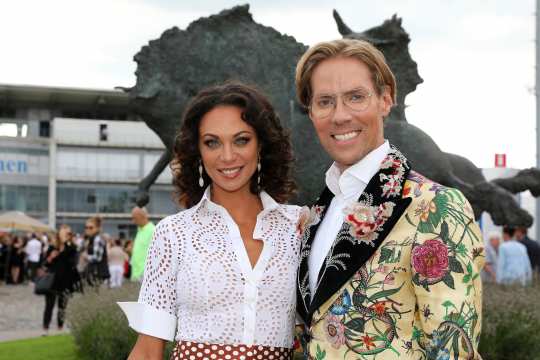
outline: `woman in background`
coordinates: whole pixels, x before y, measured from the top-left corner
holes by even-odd
[[[54,280],[50,292],[45,295],[45,307],[43,317],[43,327],[45,331],[48,331],[52,316],[53,309],[56,303],[58,307],[57,314],[57,325],[59,330],[62,330],[64,323],[64,317],[69,295],[76,291],[82,291],[82,286],[80,277],[76,268],[77,260],[77,251],[73,241],[73,236],[71,229],[68,225],[61,225],[56,236],[50,244],[47,250],[45,258],[45,265],[47,272],[54,273]]]
[[[99,216],[93,216],[86,221],[85,228],[85,249],[82,255],[82,259],[86,264],[85,276],[88,283],[92,286],[99,286],[104,281],[110,278],[107,256],[107,243],[101,234],[102,220]]]

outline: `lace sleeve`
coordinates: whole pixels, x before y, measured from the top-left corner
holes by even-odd
[[[178,257],[177,244],[170,228],[170,222],[165,219],[156,226],[150,246],[147,255],[143,279],[138,302],[150,305],[156,309],[165,311],[171,315],[176,316],[176,304],[177,300],[176,291],[176,282],[178,263]]]
[[[138,302],[120,302],[120,306],[128,318],[130,326],[137,332],[168,340],[174,340],[177,322],[177,295],[176,290],[177,270],[180,262],[177,238],[172,231],[170,222],[167,217],[156,226],[147,256],[143,280],[139,296]]]

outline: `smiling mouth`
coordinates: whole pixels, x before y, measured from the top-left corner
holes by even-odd
[[[357,137],[361,132],[361,130],[357,130],[342,134],[337,134],[331,135],[332,137],[333,138],[338,141],[347,141]]]
[[[237,167],[233,168],[221,169],[218,171],[227,177],[232,178],[236,176],[241,170],[244,167]]]

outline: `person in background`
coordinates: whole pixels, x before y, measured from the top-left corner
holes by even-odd
[[[18,236],[13,238],[13,242],[11,246],[10,263],[9,267],[10,267],[11,280],[13,284],[18,284],[23,281],[21,276],[23,272],[24,260],[24,243],[22,238]]]
[[[29,276],[31,282],[34,282],[36,275],[37,270],[39,267],[42,253],[43,249],[43,245],[41,241],[37,239],[36,234],[32,234],[31,238],[26,245],[25,250],[24,250],[26,254],[28,267],[30,273]]]
[[[8,259],[8,251],[9,235],[7,234],[0,234],[0,280],[6,282],[7,282],[8,274],[7,275],[8,269],[8,263],[7,265]]]
[[[485,264],[484,268],[482,272],[482,280],[489,282],[495,282],[496,280],[497,259],[498,255],[497,255],[501,237],[499,232],[490,232],[488,236],[488,243],[485,248]]]
[[[82,285],[80,276],[76,268],[77,251],[72,241],[73,237],[71,229],[68,225],[61,225],[56,236],[50,243],[46,253],[44,264],[48,272],[54,273],[54,280],[50,292],[45,295],[45,307],[43,315],[43,328],[45,332],[48,332],[53,310],[56,302],[58,307],[57,314],[57,325],[59,330],[63,329],[65,311],[68,300],[68,295],[76,291],[82,291]]]
[[[44,256],[47,250],[48,250],[49,244],[49,239],[47,235],[48,234],[42,233],[37,233],[37,238],[40,239],[43,245],[43,252]]]
[[[124,271],[124,265],[126,261],[129,261],[129,257],[124,250],[121,245],[121,239],[114,239],[112,248],[110,247],[108,255],[109,271],[111,276],[110,281],[110,287],[113,288],[120,287],[122,286]]]
[[[98,285],[102,282],[110,278],[107,256],[107,245],[104,239],[102,239],[101,232],[102,221],[100,217],[95,216],[88,219],[85,225],[85,249],[82,255],[83,261],[87,263],[85,273],[86,278],[90,285]]]
[[[155,225],[150,221],[149,221],[147,212],[145,208],[134,207],[132,211],[132,220],[134,224],[138,226],[137,233],[134,242],[130,265],[131,263],[131,281],[141,281],[143,276],[147,253],[155,229]]]
[[[503,235],[504,243],[499,246],[499,254],[497,262],[496,277],[497,283],[502,284],[514,284],[518,283],[524,286],[530,283],[532,278],[532,271],[530,261],[527,252],[526,247],[515,239],[515,229],[510,227],[503,227]]]
[[[536,272],[536,273],[540,273],[540,244],[533,240],[528,237],[528,229],[525,227],[517,227],[515,231],[515,237],[517,241],[518,241],[526,247],[528,256],[531,264],[532,270]]]
[[[132,255],[133,245],[133,241],[129,239],[124,242],[123,246],[124,250],[130,259]],[[124,263],[124,277],[128,279],[132,278],[131,277],[131,265],[129,260]]]
[[[74,244],[79,252],[83,250],[84,246],[84,240],[83,236],[80,235],[82,234],[76,233],[74,236]]]

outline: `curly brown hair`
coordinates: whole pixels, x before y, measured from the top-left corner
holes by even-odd
[[[201,157],[199,147],[199,131],[201,119],[209,112],[217,106],[230,105],[242,109],[242,120],[254,128],[259,143],[261,168],[260,185],[257,184],[257,172],[251,177],[250,189],[253,194],[257,194],[263,189],[279,203],[285,203],[295,194],[296,188],[292,175],[294,159],[289,132],[282,127],[279,117],[266,97],[256,87],[237,82],[229,82],[224,84],[206,88],[200,91],[189,103],[184,113],[182,126],[175,139],[171,167],[173,175],[173,183],[175,187],[179,204],[185,207],[190,207],[199,202],[205,190],[199,186],[199,173],[198,168]],[[204,171],[202,176],[206,185],[212,181]]]

